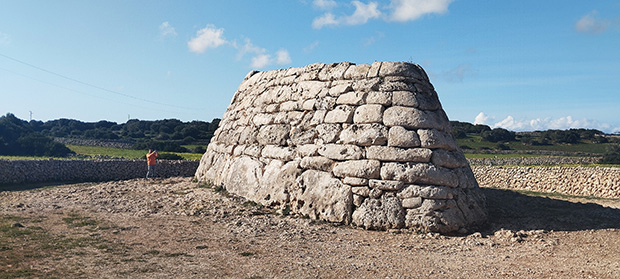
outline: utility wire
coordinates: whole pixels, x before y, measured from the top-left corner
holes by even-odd
[[[36,78],[12,71],[5,68],[0,67],[0,71],[1,70],[29,79],[36,81],[40,83],[55,87],[69,91],[96,98],[109,101],[118,103],[132,106],[145,109],[150,109],[170,113],[179,113],[179,111],[173,111],[165,109],[156,108],[148,107],[140,105],[124,102],[105,97],[95,94],[91,94],[81,91],[70,88],[60,85],[41,80]]]
[[[0,57],[1,56],[5,58],[39,70],[62,78],[84,85],[100,90],[111,93],[134,99],[140,101],[147,102],[159,105],[179,108],[183,109],[196,110],[200,110],[197,108],[192,108],[163,103],[141,98],[137,97],[127,94],[111,90],[95,85],[75,79],[61,74],[48,70],[26,62],[17,59],[0,53]]]

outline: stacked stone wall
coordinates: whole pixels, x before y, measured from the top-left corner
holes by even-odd
[[[249,73],[236,92],[195,174],[199,180],[223,186],[230,192],[269,206],[288,208],[293,212],[315,219],[352,224],[369,229],[382,229],[407,227],[442,232],[458,231],[485,221],[484,200],[467,162],[450,133],[450,123],[425,72],[417,65],[407,63],[381,62],[359,65],[346,62],[328,65],[319,63],[300,68]]]
[[[488,166],[472,166],[473,171],[480,186],[534,191],[565,194],[570,195],[590,196],[608,198],[620,198],[620,168],[608,167],[535,167],[501,166],[494,167]]]
[[[508,165],[513,166],[524,166],[545,165],[549,166],[558,165],[583,165],[598,164],[602,157],[570,157],[548,156],[541,156],[539,157],[529,157],[507,158],[472,158],[468,159],[470,165],[495,166],[504,166]]]
[[[107,181],[140,178],[145,177],[147,168],[145,160],[0,160],[0,185],[11,185],[29,183],[52,182],[101,181]],[[195,161],[186,161],[160,160],[157,166],[157,177],[193,176],[198,166],[199,162]]]

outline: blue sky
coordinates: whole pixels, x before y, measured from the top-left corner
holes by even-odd
[[[359,64],[377,61],[407,61],[420,64],[428,73],[450,119],[507,128],[515,131],[548,129],[593,128],[609,132],[620,132],[620,0],[577,1],[403,0],[347,1],[319,0],[257,1],[170,1],[80,0],[66,1],[0,0],[0,114],[11,112],[23,119],[45,120],[71,118],[89,122],[106,120],[124,123],[128,118],[150,120],[173,118],[185,121],[221,118],[237,87],[249,71],[299,67],[317,62],[328,63],[347,61]]]

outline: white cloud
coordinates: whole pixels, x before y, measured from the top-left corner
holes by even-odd
[[[287,50],[283,49],[278,50],[275,54],[275,58],[271,55],[270,55],[266,49],[257,46],[252,43],[251,40],[246,38],[244,46],[238,47],[235,43],[232,45],[240,50],[237,54],[237,60],[241,60],[244,56],[248,55],[252,55],[251,62],[251,67],[260,69],[275,64],[281,65],[288,64],[292,62],[289,52]]]
[[[224,29],[219,29],[212,25],[207,25],[206,27],[197,31],[196,37],[192,38],[188,43],[189,50],[196,53],[201,53],[205,52],[209,48],[216,48],[220,46],[228,43],[228,41],[224,39],[223,35]]]
[[[168,21],[164,22],[159,26],[160,34],[160,38],[172,37],[176,37],[177,35],[175,28],[170,25]]]
[[[582,33],[589,33],[594,34],[601,33],[606,31],[610,24],[610,20],[603,19],[598,16],[598,11],[595,10],[585,15],[580,19],[579,19],[575,25],[575,31]]]
[[[276,63],[280,65],[290,64],[292,61],[290,57],[289,53],[287,50],[281,49],[276,52]]]
[[[271,63],[271,59],[270,55],[266,54],[261,54],[256,56],[251,59],[251,67],[254,68],[258,68],[258,69],[266,67],[270,65]]]
[[[489,116],[488,116],[482,112],[481,112],[475,117],[473,125],[477,125],[479,124],[482,125],[486,125],[488,124]]]
[[[248,38],[244,38],[244,44],[240,46],[236,41],[228,41],[223,37],[224,29],[216,27],[212,25],[207,25],[206,27],[198,31],[195,37],[188,42],[188,46],[191,52],[202,53],[211,48],[216,48],[223,45],[227,45],[238,50],[236,57],[237,60],[241,60],[247,55],[252,56],[251,60],[250,67],[260,69],[274,64],[283,65],[293,62],[287,49],[279,49],[275,54],[271,53],[266,49],[256,45]]]
[[[0,45],[9,45],[11,42],[9,35],[4,33],[0,32]]]
[[[335,18],[333,14],[329,13],[327,13],[322,16],[313,20],[312,27],[315,29],[320,29],[325,26],[332,25],[337,25],[340,23]]]
[[[606,132],[611,132],[620,131],[620,127],[614,127],[606,123],[599,123],[598,121],[587,119],[575,119],[571,116],[567,116],[554,119],[552,118],[538,118],[526,120],[518,120],[509,114],[506,118],[489,126],[493,128],[502,128],[514,131],[527,131],[546,130],[553,129],[562,130],[583,128],[600,130]],[[482,124],[489,125],[489,121],[490,117],[482,112],[475,117],[474,124]]]
[[[337,7],[338,4],[333,0],[314,0],[313,2],[313,6],[323,10],[330,10],[336,7]]]
[[[367,4],[357,1],[352,1],[352,3],[356,9],[354,13],[350,16],[343,18],[344,23],[348,25],[357,25],[364,24],[370,19],[379,18],[382,13],[378,9],[378,4],[374,2],[371,2]]]
[[[260,54],[264,54],[267,50],[254,45],[251,41],[251,40],[246,38],[245,40],[245,44],[240,48],[239,47],[239,51],[237,54],[237,60],[241,60],[240,59],[247,54],[252,54],[256,55]],[[235,47],[237,48],[236,45],[235,43]]]
[[[382,13],[378,8],[378,3],[374,2],[369,2],[367,5],[359,1],[352,1],[351,3],[356,8],[352,15],[339,17],[337,18],[331,13],[326,13],[322,16],[314,19],[312,25],[312,27],[316,29],[320,29],[325,26],[334,25],[334,26],[341,25],[358,25],[365,24],[368,20],[381,17]]]
[[[390,6],[392,12],[390,16],[390,20],[402,22],[410,21],[415,20],[427,14],[436,13],[442,14],[448,11],[448,6],[455,0],[392,0]]]

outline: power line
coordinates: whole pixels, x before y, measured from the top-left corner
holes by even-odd
[[[197,108],[193,108],[163,103],[137,97],[127,94],[112,90],[107,89],[90,83],[85,82],[63,75],[40,67],[0,53],[0,57],[1,56],[5,58],[39,70],[74,82],[91,87],[96,89],[130,98],[141,101],[155,104],[159,105],[179,108],[183,109],[196,110],[200,110]]]
[[[165,109],[148,107],[141,105],[129,103],[113,99],[99,95],[91,94],[81,91],[70,88],[52,83],[45,81],[29,76],[19,73],[0,67],[0,71],[1,70],[29,79],[36,81],[40,83],[55,87],[69,91],[74,92],[88,96],[100,99],[114,102],[118,103],[132,106],[144,109],[148,109],[171,113],[179,113],[179,111],[173,111]]]

